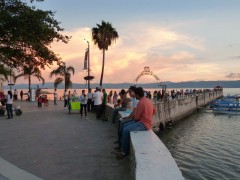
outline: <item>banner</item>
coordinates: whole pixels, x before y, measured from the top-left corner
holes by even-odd
[[[83,70],[87,70],[88,68],[87,61],[88,63],[88,49],[86,49],[84,61],[84,66]]]

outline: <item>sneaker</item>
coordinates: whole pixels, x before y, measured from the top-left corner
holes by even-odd
[[[87,115],[86,117],[85,115],[85,119],[88,119]]]

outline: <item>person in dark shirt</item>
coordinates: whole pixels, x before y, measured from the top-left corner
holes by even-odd
[[[103,121],[106,119],[105,114],[105,110],[107,102],[107,96],[108,96],[105,89],[102,89],[103,97],[103,98],[101,106],[101,116]]]

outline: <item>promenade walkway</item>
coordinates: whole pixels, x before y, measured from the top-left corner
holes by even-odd
[[[95,119],[95,114],[89,113],[89,119],[81,118],[79,112],[75,111],[69,115],[67,109],[63,109],[63,102],[61,102],[55,107],[51,101],[49,107],[38,108],[36,102],[33,103],[24,101],[14,103],[21,106],[23,113],[20,117],[15,115],[13,119],[7,120],[5,116],[0,118],[0,180],[10,179],[7,174],[11,173],[11,169],[7,169],[6,163],[17,167],[42,179],[57,180],[91,179],[95,180],[121,180],[129,179],[130,169],[130,165],[128,157],[122,160],[116,160],[114,154],[113,143],[116,139],[116,128],[109,125],[109,122],[104,122]]]

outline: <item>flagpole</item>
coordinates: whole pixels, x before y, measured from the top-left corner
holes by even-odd
[[[84,40],[88,43],[88,59],[87,57],[88,63],[88,91],[90,88],[90,53],[89,40],[88,42],[85,38]]]

